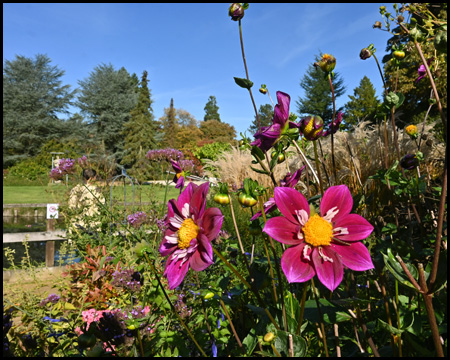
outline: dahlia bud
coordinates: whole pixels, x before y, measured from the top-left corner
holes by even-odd
[[[244,7],[239,3],[232,3],[229,9],[229,15],[233,21],[237,21],[241,20],[244,16]]]
[[[321,117],[319,116],[308,116],[300,121],[299,126],[299,128],[305,138],[311,141],[317,140],[322,134],[323,130],[323,121]]]
[[[268,91],[267,88],[265,84],[262,84],[259,90],[259,92],[265,95]]]
[[[382,23],[380,21],[376,21],[373,26],[373,28],[377,28],[381,29],[382,27]]]
[[[367,48],[365,48],[361,50],[360,54],[360,58],[363,60],[365,60],[371,57],[372,56],[372,52]]]
[[[319,66],[325,73],[329,73],[333,71],[336,65],[336,58],[333,56],[328,54],[324,54],[321,59],[321,60],[315,63],[314,64],[315,67]]]
[[[401,159],[400,164],[403,168],[407,170],[411,170],[418,166],[419,165],[419,161],[415,154],[407,154]]]
[[[416,139],[418,136],[418,131],[417,126],[412,124],[413,125],[409,125],[405,128],[405,132],[412,138]]]
[[[266,342],[270,342],[268,343],[272,342],[275,337],[275,335],[271,332],[267,332],[269,333],[266,333],[263,339]]]

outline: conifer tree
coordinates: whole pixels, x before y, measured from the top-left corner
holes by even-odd
[[[38,153],[41,146],[49,140],[59,138],[67,132],[66,123],[58,118],[59,113],[68,113],[68,106],[72,104],[75,91],[70,91],[70,85],[62,85],[61,77],[64,75],[64,71],[51,64],[51,59],[45,55],[37,54],[34,59],[18,55],[13,61],[5,60],[3,70],[3,167],[5,168]]]
[[[173,99],[172,97],[169,109],[164,109],[166,115],[159,119],[162,125],[163,131],[164,131],[163,144],[171,148],[176,148],[176,136],[178,128],[178,125],[176,117],[176,111],[173,105]]]
[[[217,101],[215,96],[210,96],[207,103],[204,108],[205,112],[204,121],[213,120],[221,121],[220,116],[218,112],[219,107],[217,105]]]
[[[156,148],[156,143],[154,136],[156,130],[156,126],[151,105],[153,103],[150,92],[148,88],[147,71],[144,70],[140,84],[138,101],[135,107],[131,112],[131,117],[129,121],[124,124],[123,133],[124,139],[124,155],[121,163],[131,168],[129,174],[138,178],[145,177],[147,172],[145,167],[146,161],[143,161],[148,150]]]
[[[376,96],[376,91],[373,85],[367,76],[364,76],[360,82],[359,86],[354,89],[354,95],[349,95],[350,101],[345,104],[344,111],[344,121],[347,128],[351,125],[355,125],[361,121],[368,120],[373,121],[377,106],[379,102]]]
[[[301,97],[296,101],[298,112],[301,118],[311,115],[317,115],[323,118],[324,124],[328,124],[332,121],[333,109],[332,95],[329,82],[320,68],[315,68],[312,63],[301,80],[300,85],[305,91],[305,94],[303,98]],[[345,87],[339,73],[335,71],[335,75],[333,78],[333,86],[336,99],[343,95],[345,91]],[[342,110],[342,106],[341,108],[336,108],[336,114]],[[315,61],[319,61],[322,55],[317,56]]]

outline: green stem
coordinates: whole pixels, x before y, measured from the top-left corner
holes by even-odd
[[[265,307],[263,302],[258,292],[253,289],[252,287],[242,276],[224,257],[224,256],[213,247],[214,252],[228,267],[242,282],[246,287],[254,293],[261,307],[263,307],[265,312],[274,326],[275,326],[277,330],[280,330],[279,326],[276,323],[274,319],[270,313]]]
[[[320,185],[320,189],[322,194],[324,193],[323,186],[320,169],[318,155],[316,141],[313,141],[314,148],[315,160],[316,167],[318,174]]]
[[[245,255],[245,251],[240,237],[239,231],[235,217],[234,212],[232,201],[230,194],[228,194],[229,199],[230,201],[229,205],[230,205],[231,214],[235,229],[240,247],[242,256],[243,256],[245,262],[248,270],[250,270],[250,267],[248,263],[247,259]]]
[[[302,294],[300,315],[296,331],[296,335],[299,335],[300,333],[301,327],[303,320],[304,312],[305,308],[305,304],[307,291],[307,285],[305,282],[303,292]]]
[[[146,252],[144,252],[144,255],[146,259],[160,286],[165,297],[173,312],[176,316],[181,324],[186,330],[189,336],[197,347],[201,354],[205,357],[207,357],[207,355],[206,354],[198,343],[193,335],[181,317],[176,310],[170,299],[167,294],[163,286],[155,268],[151,262]]]
[[[398,281],[399,280],[395,279],[395,302],[396,306],[395,307],[397,319],[397,329],[399,329],[399,331],[401,327],[400,324],[400,314],[399,310],[398,285]],[[402,357],[402,349],[401,332],[398,336],[398,356],[401,357]]]
[[[329,73],[328,76],[332,94],[333,108],[333,115],[331,125],[331,146],[332,160],[333,172],[335,180],[335,184],[337,184],[337,178],[335,161],[334,148],[334,131],[335,111],[336,111],[335,98],[334,90],[332,82],[331,76]]]
[[[226,317],[230,324],[230,326],[234,335],[235,338],[243,354],[246,354],[246,352],[235,329],[234,325],[231,318],[230,317],[225,305],[225,304],[222,299],[222,298],[219,297],[219,300]]]
[[[326,357],[330,357],[329,356],[326,339],[326,335],[324,326],[322,313],[320,309],[320,304],[317,296],[313,278],[311,278],[311,284],[314,296],[316,303],[317,308],[319,316],[321,329],[323,338],[323,342],[325,351]]]
[[[144,351],[142,341],[140,334],[139,327],[137,330],[137,336],[140,348],[141,357],[144,357]]]

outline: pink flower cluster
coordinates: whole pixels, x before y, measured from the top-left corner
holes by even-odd
[[[129,224],[134,227],[137,228],[138,228],[147,220],[147,216],[145,212],[139,211],[134,214],[128,215],[127,219]]]
[[[53,168],[50,173],[49,177],[54,180],[58,180],[62,179],[63,175],[68,174],[72,174],[74,171],[75,160],[68,158],[67,159],[63,158],[59,161],[58,167]]]
[[[173,160],[179,160],[184,158],[183,154],[181,151],[171,148],[167,148],[165,149],[161,149],[149,150],[146,156],[149,160],[159,160],[157,161],[166,160],[168,161]]]

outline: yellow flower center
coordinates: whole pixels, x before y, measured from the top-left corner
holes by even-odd
[[[321,217],[317,214],[313,214],[302,229],[304,236],[305,241],[309,244],[313,246],[318,246],[329,245],[332,239],[333,227],[330,223]]]
[[[184,220],[179,230],[178,231],[178,248],[181,249],[185,249],[189,247],[191,240],[197,237],[199,231],[199,227],[194,223],[194,221],[190,218]]]
[[[179,179],[182,175],[184,178],[184,172],[181,172],[176,174],[177,179]]]

